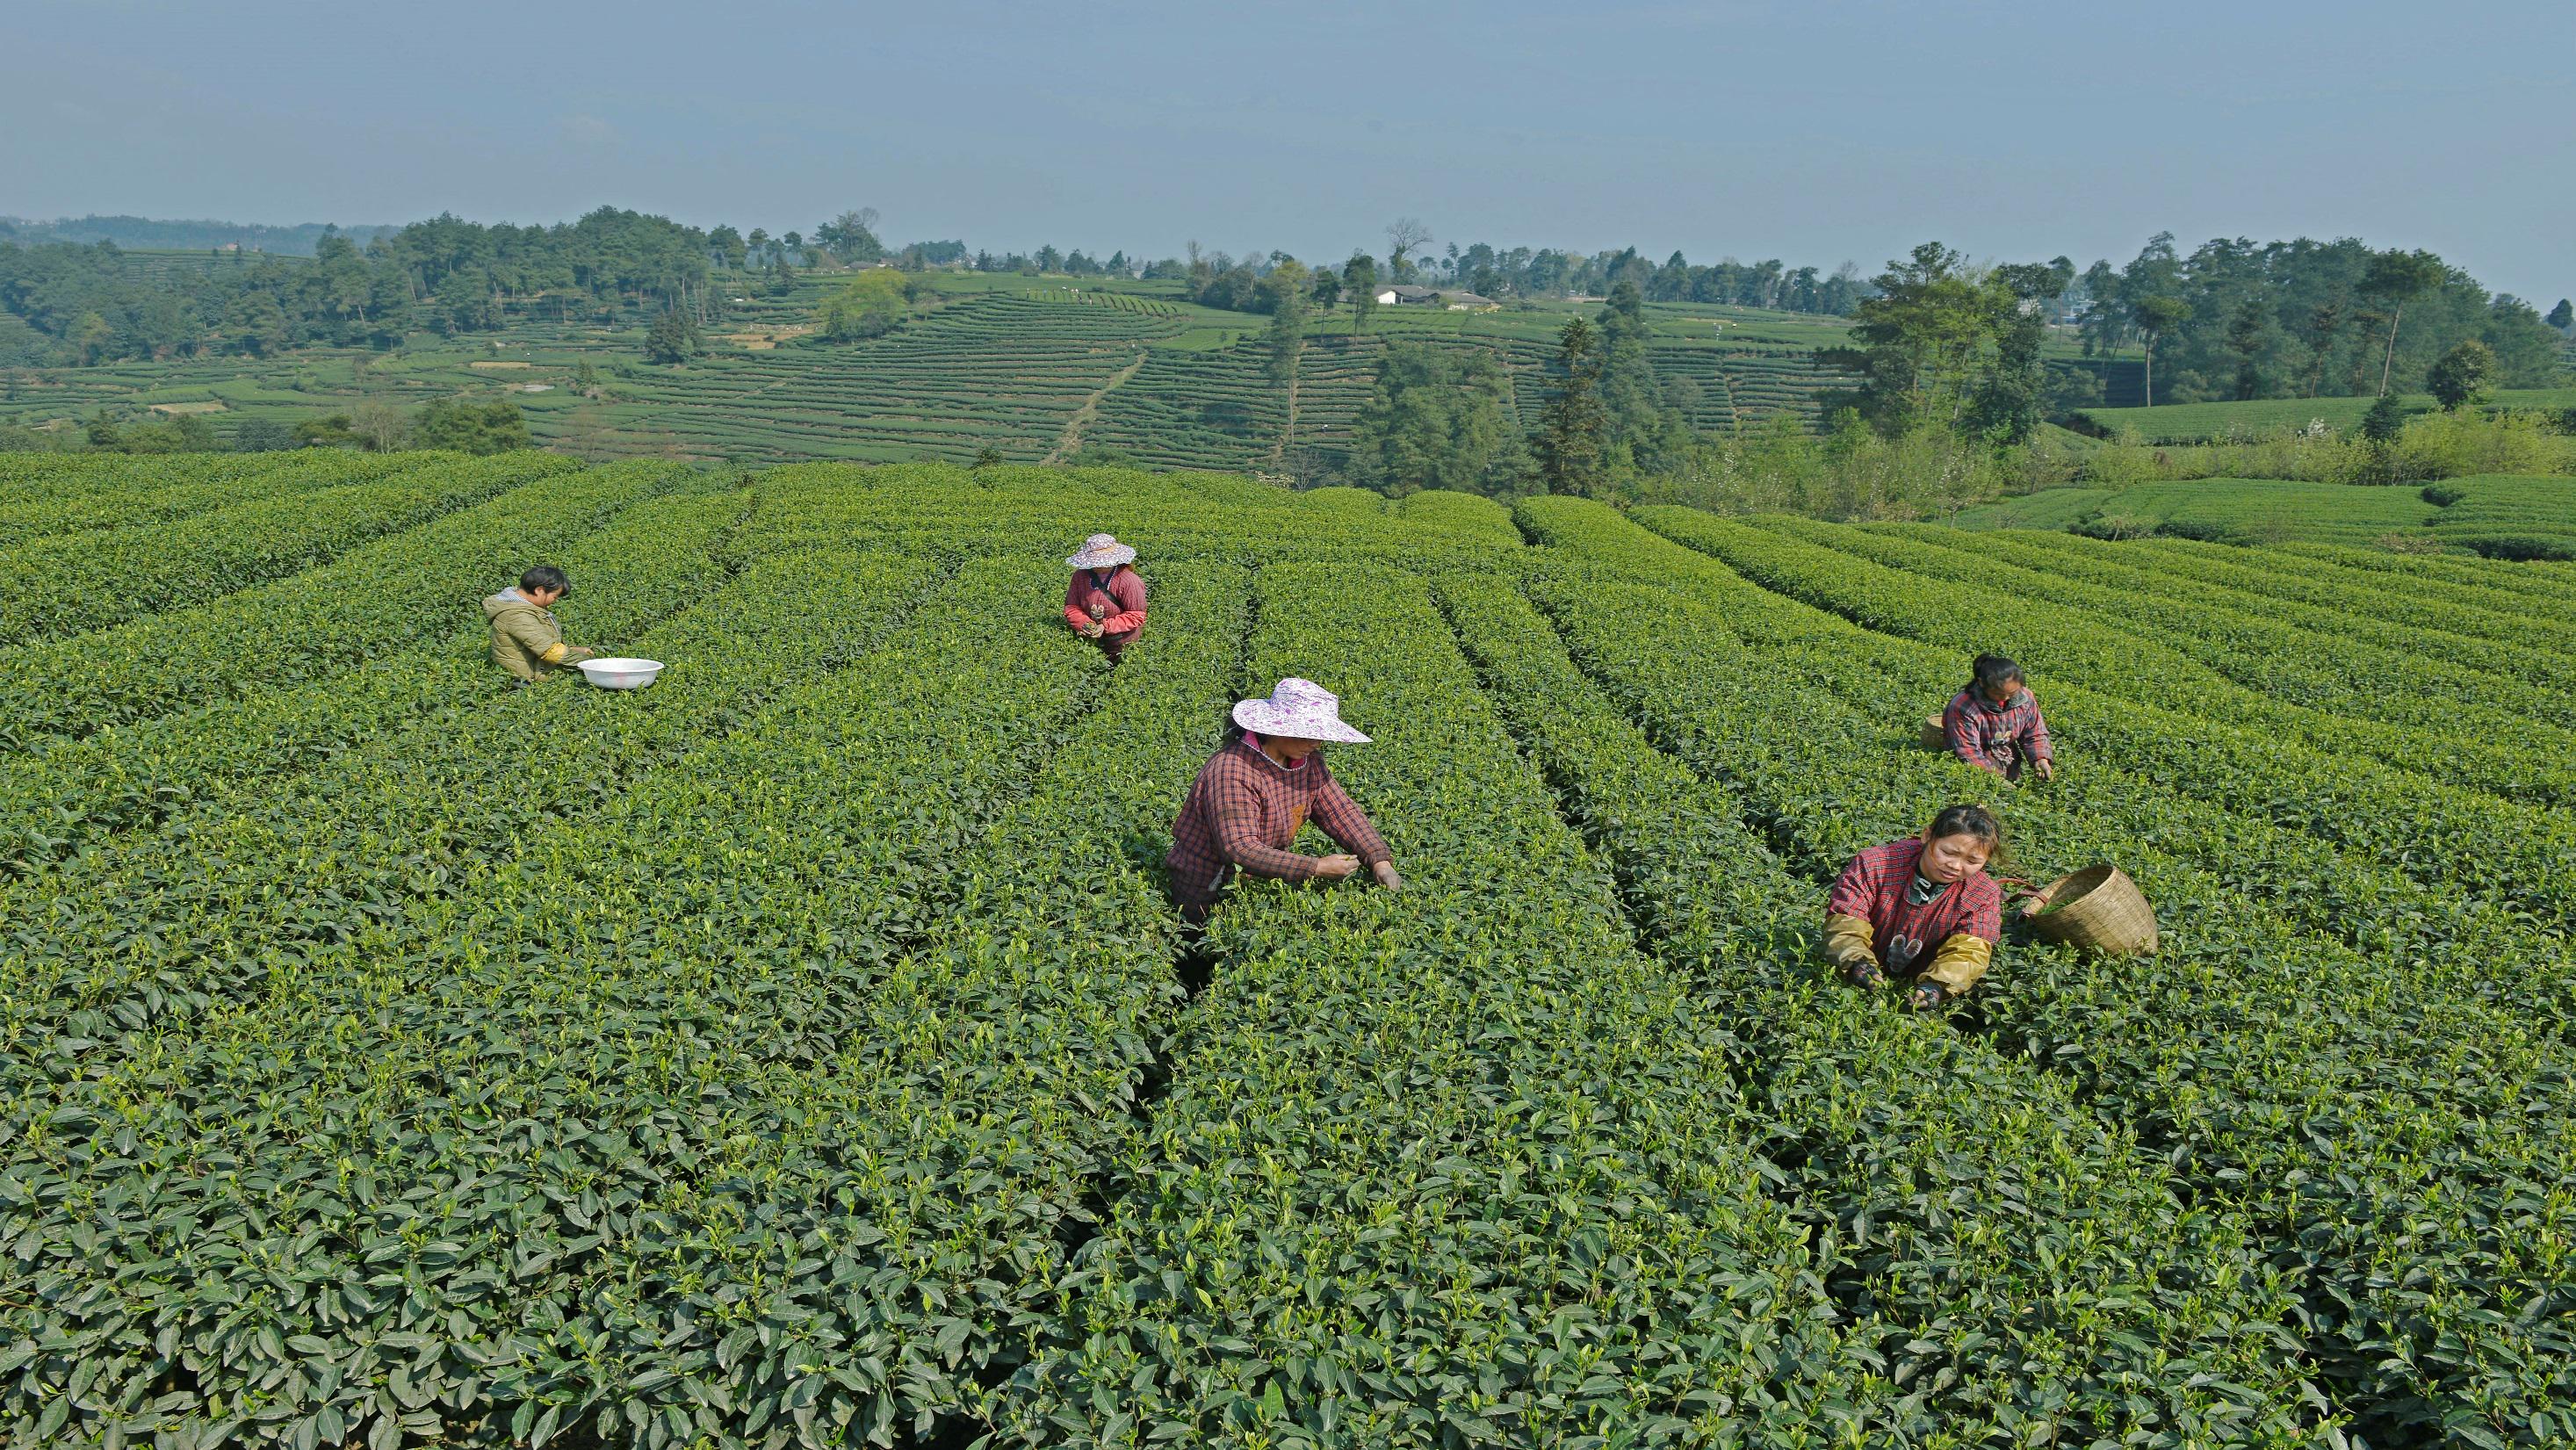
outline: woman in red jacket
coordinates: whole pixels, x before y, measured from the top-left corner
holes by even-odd
[[[1108,533],[1090,535],[1080,550],[1066,561],[1075,571],[1068,585],[1064,612],[1069,628],[1098,643],[1113,664],[1119,660],[1125,648],[1138,637],[1147,617],[1148,602],[1146,584],[1131,566],[1137,550],[1123,545]]]
[[[2001,931],[2002,888],[1984,869],[2000,843],[2000,823],[1982,806],[1963,804],[1942,809],[1920,835],[1865,850],[1846,867],[1829,896],[1824,956],[1854,986],[1878,986],[1891,974],[1914,979],[1913,1006],[1926,1010],[1965,992],[1986,974]]]
[[[1289,881],[1345,879],[1365,867],[1380,886],[1399,891],[1403,882],[1380,835],[1324,764],[1321,751],[1326,743],[1367,743],[1369,737],[1340,720],[1337,697],[1310,681],[1292,677],[1280,680],[1269,698],[1242,701],[1234,707],[1225,743],[1200,771],[1176,821],[1167,862],[1171,892],[1190,924],[1204,923],[1237,871]],[[1343,852],[1316,858],[1294,851],[1296,839],[1311,819]]]
[[[2027,769],[2044,782],[2053,778],[2053,745],[2045,720],[2018,664],[2006,656],[1988,653],[1975,658],[1971,683],[1956,695],[1943,712],[1943,727],[1948,751],[1964,762],[2018,784]]]

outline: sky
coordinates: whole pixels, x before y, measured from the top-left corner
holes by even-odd
[[[778,232],[872,205],[888,242],[956,238],[981,249],[1175,255],[1184,245],[1329,259],[1384,248],[1387,222],[1418,217],[1437,241],[1644,251],[1865,269],[1934,239],[1988,260],[2129,259],[2149,236],[2335,237],[2434,250],[2495,288],[2548,303],[2576,290],[2576,2],[2516,0],[2442,7],[2363,0],[2165,0],[2154,4],[1720,0],[1699,4],[1150,3],[676,4],[655,0],[417,6],[13,0],[0,117],[0,215],[131,214],[254,222],[398,223],[446,211],[481,221],[564,221],[602,204]]]

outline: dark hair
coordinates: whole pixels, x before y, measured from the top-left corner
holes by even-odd
[[[2011,658],[1999,654],[1987,653],[1976,657],[1973,667],[1973,688],[1982,692],[1999,685],[2023,683],[2025,678],[2022,668]]]
[[[527,569],[521,576],[518,587],[524,592],[549,591],[569,591],[568,578],[561,568],[550,565],[538,565]]]
[[[1928,839],[1936,840],[1961,834],[1986,843],[1991,847],[2001,848],[2002,832],[1998,819],[1983,806],[1971,803],[1947,806],[1936,814],[1927,830]]]

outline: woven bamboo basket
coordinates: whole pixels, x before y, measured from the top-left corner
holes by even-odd
[[[1920,738],[1924,748],[1938,752],[1947,749],[1946,731],[1942,715],[1934,715],[1927,718],[1922,725]]]
[[[2159,943],[2155,913],[2133,880],[2115,866],[2099,864],[2057,879],[2043,893],[2055,906],[2032,919],[2032,931],[2044,940],[2063,943],[2113,956],[2154,953]]]

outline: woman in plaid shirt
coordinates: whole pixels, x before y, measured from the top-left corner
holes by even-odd
[[[1921,835],[1865,850],[1846,867],[1828,898],[1825,957],[1854,986],[1880,986],[1890,973],[1914,978],[1913,1006],[1926,1010],[1968,990],[1986,973],[2001,935],[2001,886],[1983,870],[2000,842],[2000,823],[1980,805],[1964,804],[1942,809]]]
[[[1176,821],[1167,863],[1172,894],[1190,923],[1204,923],[1226,884],[1238,870],[1289,881],[1344,879],[1366,864],[1379,884],[1396,891],[1403,885],[1386,847],[1366,816],[1332,776],[1319,751],[1325,742],[1366,743],[1370,738],[1340,720],[1337,697],[1305,679],[1281,679],[1270,698],[1246,700],[1234,707],[1228,741],[1201,770]],[[1347,853],[1312,858],[1291,849],[1309,818]]]
[[[2053,749],[2046,723],[2017,663],[1999,654],[1980,654],[1974,663],[1974,679],[1948,705],[1942,718],[1947,748],[1962,761],[2018,783],[2025,769],[2033,770],[2043,782],[2053,777]]]

